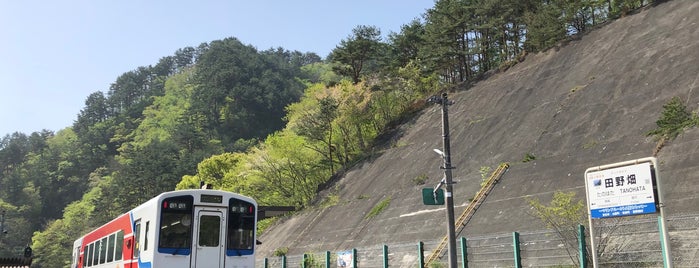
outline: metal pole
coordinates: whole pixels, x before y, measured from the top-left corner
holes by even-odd
[[[586,252],[585,237],[584,226],[580,224],[578,227],[578,240],[579,260],[579,266],[582,268],[587,268],[587,259]]]
[[[514,262],[515,268],[522,268],[521,259],[521,252],[519,234],[518,232],[513,232],[513,250]]]
[[[5,219],[6,211],[3,210],[0,215],[0,241],[2,241],[3,236],[7,233],[5,229]]]
[[[599,266],[597,256],[597,246],[596,248],[597,242],[594,240],[596,239],[596,235],[595,228],[593,224],[594,223],[591,215],[591,211],[589,208],[589,200],[588,200],[587,209],[588,220],[588,224],[590,239],[590,243],[592,258],[592,267],[594,268],[598,268]],[[586,198],[587,200],[589,196],[589,192],[587,184],[587,182],[585,182],[586,186],[585,188],[586,192]],[[587,175],[584,176],[587,177]]]
[[[657,158],[652,157],[650,160],[653,166],[656,182],[658,197],[659,216],[658,219],[661,246],[663,258],[664,268],[673,268],[673,260],[671,252],[670,240],[668,235],[668,231],[666,223],[665,210],[664,196],[664,192],[662,189],[662,184],[660,178],[659,165],[658,167]]]
[[[417,247],[418,245],[418,267],[421,268],[425,268],[424,255],[424,243],[421,241],[419,241]]]
[[[461,237],[460,239],[461,251],[461,259],[462,263],[461,267],[464,268],[468,268],[468,257],[467,248],[467,241],[465,237]]]
[[[388,250],[388,246],[387,245],[383,245],[383,268],[388,268],[389,266]]]
[[[331,266],[331,262],[330,257],[331,259],[331,255],[330,251],[326,251],[325,258],[325,266],[326,268],[330,268]]]
[[[449,252],[449,268],[457,268],[456,240],[455,233],[455,220],[454,211],[453,192],[452,169],[450,155],[449,123],[448,116],[448,108],[449,102],[447,98],[447,93],[443,93],[441,102],[442,106],[443,135],[444,163],[444,173],[446,180],[445,185],[446,183],[445,204],[447,213]]]

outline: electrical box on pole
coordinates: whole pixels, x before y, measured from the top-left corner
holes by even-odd
[[[422,189],[422,194],[423,204],[426,205],[445,205],[444,191],[443,189],[425,188]]]

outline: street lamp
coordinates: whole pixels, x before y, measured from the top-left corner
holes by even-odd
[[[444,182],[446,191],[445,196],[445,204],[447,213],[448,233],[449,268],[457,268],[456,246],[455,229],[455,223],[453,193],[452,169],[450,155],[449,125],[448,120],[448,106],[455,102],[447,100],[447,93],[442,93],[441,98],[434,96],[428,98],[427,102],[438,104],[442,105],[442,122],[443,144],[443,151],[436,149],[433,150],[441,156],[442,156],[444,164]]]

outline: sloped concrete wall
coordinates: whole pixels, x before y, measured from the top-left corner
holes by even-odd
[[[698,1],[670,1],[648,10],[618,20],[557,48],[528,56],[526,60],[503,73],[497,74],[467,90],[448,93],[455,104],[450,107],[451,139],[455,186],[454,192],[457,217],[480,187],[479,169],[485,165],[495,169],[502,161],[512,165],[462,232],[466,236],[517,231],[543,230],[544,226],[530,215],[526,197],[536,197],[545,202],[557,191],[574,191],[584,200],[583,172],[589,167],[651,156],[657,143],[644,134],[654,128],[665,103],[673,97],[681,97],[692,110],[699,107],[699,12]],[[398,130],[390,145],[354,168],[323,194],[338,194],[340,201],[337,205],[301,212],[271,228],[259,238],[264,243],[258,247],[258,256],[271,256],[275,249],[287,247],[290,255],[329,250],[333,251],[387,244],[408,244],[441,239],[446,233],[446,216],[443,207],[422,206],[420,188],[434,186],[442,177],[441,160],[431,149],[441,148],[441,109],[436,106],[428,108]],[[699,204],[699,130],[694,129],[686,132],[663,148],[658,155],[668,211],[671,215],[696,212]],[[376,217],[365,217],[373,207],[386,198],[390,198],[390,205]],[[427,185],[415,185],[413,179],[424,174],[429,177]],[[536,160],[525,163],[521,161],[526,153],[535,154]]]

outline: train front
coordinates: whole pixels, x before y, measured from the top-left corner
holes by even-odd
[[[157,240],[157,248],[152,261],[153,267],[175,268],[180,267],[212,268],[219,267],[254,267],[255,260],[254,256],[257,206],[253,199],[227,192],[210,190],[182,191],[174,192],[169,196],[163,196],[160,203],[159,212],[160,216]]]

